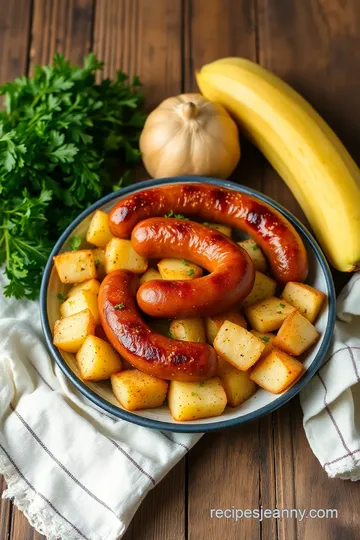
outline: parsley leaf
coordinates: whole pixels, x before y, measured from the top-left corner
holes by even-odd
[[[164,215],[165,218],[170,218],[172,217],[178,219],[188,220],[190,219],[186,217],[182,214],[174,213],[174,212],[172,209],[169,213]]]
[[[59,293],[58,292],[57,297],[59,300],[64,300],[66,299],[66,295],[62,294],[63,293]]]
[[[191,276],[195,274],[195,270],[191,268],[188,272],[188,276]]]
[[[142,109],[143,95],[139,90],[141,83],[137,76],[130,81],[124,72],[118,72],[114,80],[106,79],[97,84],[97,72],[103,68],[103,63],[92,53],[84,58],[83,66],[73,65],[60,54],[55,54],[52,64],[47,66],[37,66],[32,77],[23,76],[0,86],[0,96],[4,96],[4,110],[0,110],[0,264],[5,264],[5,272],[8,282],[4,290],[5,296],[24,297],[34,299],[38,296],[43,269],[52,247],[64,228],[83,210],[103,195],[121,187],[131,180],[130,167],[140,160],[138,141],[145,119]],[[112,171],[118,170],[118,164],[123,164],[121,180],[113,177]]]
[[[182,258],[181,261],[182,264],[186,266],[189,266],[189,262]]]
[[[255,242],[252,247],[252,251],[253,250],[255,251],[259,249],[259,247]]]
[[[267,336],[263,336],[262,338],[261,336],[261,340],[265,343],[268,343],[270,340],[271,339]]]
[[[76,250],[80,247],[82,240],[83,239],[79,236],[73,235],[75,236],[72,236],[69,242],[69,246],[71,251],[75,251]]]
[[[125,308],[125,304],[124,303],[121,303],[114,305],[114,309],[117,310],[123,310]]]

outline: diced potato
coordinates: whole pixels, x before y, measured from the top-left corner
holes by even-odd
[[[170,332],[170,336],[174,339],[185,341],[196,342],[206,342],[205,329],[203,319],[197,318],[188,318],[186,319],[176,319],[171,322],[169,330]]]
[[[217,334],[213,344],[216,351],[219,355],[238,369],[245,371],[255,364],[260,357],[265,347],[264,342],[242,327],[229,321],[225,321]]]
[[[251,327],[260,332],[270,332],[278,329],[287,316],[295,310],[295,308],[282,299],[273,296],[250,306],[245,309],[245,314],[249,322]]]
[[[232,232],[231,228],[225,225],[221,224],[204,222],[203,224],[207,226],[217,230],[223,234],[231,238],[232,234]]]
[[[113,236],[109,228],[108,221],[108,214],[100,210],[96,210],[92,217],[87,233],[86,237],[86,241],[98,247],[105,247],[109,241],[113,238]]]
[[[274,338],[275,340],[276,335],[271,333],[265,333],[259,332],[255,330],[251,330],[251,333],[257,337],[262,340],[265,345],[265,346],[262,353],[260,358],[266,357],[268,353],[269,353],[273,346]]]
[[[244,299],[242,306],[247,307],[265,299],[275,294],[276,287],[276,283],[273,279],[266,275],[256,270],[254,285],[252,290],[249,295]]]
[[[233,407],[239,406],[241,404],[253,395],[257,391],[257,386],[249,377],[249,372],[238,370],[231,364],[222,358],[218,356],[218,375],[220,376],[227,398],[227,404]]]
[[[292,355],[297,356],[301,354],[306,350],[319,338],[319,334],[315,327],[312,324],[312,323],[297,311],[295,311],[287,317],[284,321],[278,332],[274,341],[274,345],[279,348]]]
[[[94,261],[96,269],[97,277],[101,282],[102,280],[106,276],[105,263],[105,249],[101,248],[94,248],[96,249],[92,250],[94,255]]]
[[[65,252],[58,255],[53,258],[56,270],[57,270],[60,281],[67,284],[72,283],[77,283],[94,278],[96,278],[96,270],[93,252],[92,250],[78,250],[76,251]]]
[[[122,368],[121,358],[109,343],[93,335],[88,335],[76,355],[77,360],[82,380],[93,381],[107,380],[113,374],[119,372]]]
[[[266,272],[267,268],[267,263],[262,251],[258,245],[252,239],[248,239],[237,243],[245,250],[246,250],[252,260],[253,263],[256,270],[262,272]]]
[[[128,270],[133,272],[143,274],[147,269],[148,263],[147,259],[137,254],[133,248],[130,240],[122,239],[114,237],[106,246],[105,257],[105,265],[106,273],[109,273],[115,270]]]
[[[273,348],[271,352],[257,363],[252,370],[250,377],[254,382],[266,390],[276,394],[280,393],[290,386],[300,375],[304,370],[302,363],[280,350]]]
[[[154,268],[148,268],[148,270],[141,276],[140,281],[140,285],[148,281],[155,280],[162,280],[162,278],[160,272]]]
[[[83,311],[62,319],[55,322],[53,342],[55,346],[64,351],[71,353],[76,353],[80,348],[87,336],[95,333],[95,321],[89,309]]]
[[[168,404],[172,417],[177,421],[188,421],[217,416],[221,415],[226,406],[227,400],[226,394],[219,377],[215,377],[202,382],[189,382],[171,381],[168,396]]]
[[[99,293],[100,283],[95,279],[91,279],[80,283],[79,284],[72,287],[69,291],[67,295],[68,298],[75,295],[82,290],[87,290],[97,295]]]
[[[67,317],[76,313],[78,313],[86,309],[90,310],[94,318],[95,324],[99,324],[99,319],[98,298],[96,294],[87,290],[82,290],[74,295],[68,298],[60,307],[60,312],[62,317]]]
[[[162,278],[165,280],[190,280],[201,277],[203,274],[203,270],[198,266],[182,259],[170,258],[164,258],[157,265]]]
[[[281,297],[294,307],[305,317],[312,323],[315,321],[321,309],[325,299],[325,294],[310,286],[302,283],[292,282],[288,282],[285,287],[281,295]]]
[[[247,325],[245,318],[241,315],[239,311],[235,310],[231,310],[215,316],[207,317],[205,320],[207,339],[210,344],[213,344],[216,336],[220,328],[225,321],[229,321],[234,323],[246,329]]]
[[[121,371],[111,376],[111,383],[113,392],[116,398],[125,409],[132,411],[158,407],[162,405],[165,401],[168,387],[168,382],[154,377],[135,369]]]

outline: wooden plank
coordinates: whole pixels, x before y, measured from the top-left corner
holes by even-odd
[[[151,110],[167,97],[181,92],[181,0],[173,0],[97,0],[94,30],[94,51],[105,63],[104,77],[114,77],[117,70],[121,69],[131,76],[138,73],[144,85],[147,110]],[[147,497],[136,514],[132,523],[124,538],[126,540],[157,540],[161,538],[175,540],[183,540],[185,536],[185,461],[183,460]],[[143,167],[139,165],[135,179],[141,180],[149,177]]]
[[[44,64],[49,63],[56,52],[60,52],[74,62],[81,63],[83,56],[91,50],[92,46],[92,36],[93,0],[53,0],[49,2],[46,0],[34,0],[32,39],[30,52],[31,66],[32,71],[34,64]]]
[[[336,0],[289,2],[285,0],[258,0],[259,28],[259,56],[261,63],[285,79],[304,95],[325,118],[340,136],[356,158],[360,137],[360,128],[354,117],[354,112],[360,108],[360,75],[354,68],[360,61],[360,17],[357,0],[340,3]],[[338,509],[339,519],[327,519],[281,520],[278,524],[279,540],[286,540],[322,538],[332,539],[345,538],[355,538],[359,536],[358,524],[354,520],[360,500],[359,490],[350,482],[329,480],[311,451],[302,428],[302,414],[298,400],[294,400],[274,415],[274,423],[277,493],[277,504],[279,508]],[[291,193],[272,169],[268,165],[264,172],[263,186],[265,192],[277,200],[302,219],[303,215]],[[338,289],[349,277],[334,272]]]
[[[188,533],[189,540],[215,540],[222,538],[233,540],[240,538],[275,538],[276,526],[274,521],[268,520],[262,524],[255,519],[243,519],[237,523],[232,519],[210,517],[210,509],[254,509],[262,505],[270,508],[275,506],[274,455],[272,428],[272,416],[250,425],[205,436],[191,452],[189,456]],[[256,35],[254,3],[246,0],[214,0],[210,3],[206,0],[190,0],[185,3],[184,22],[185,26],[184,91],[198,91],[193,72],[204,64],[225,56],[243,56],[256,60]],[[263,160],[258,151],[242,138],[242,157],[238,166],[231,179],[237,182],[248,185],[256,189],[261,189]]]
[[[20,75],[26,73],[28,61],[28,51],[30,32],[31,10],[31,0],[19,0],[16,2],[10,2],[7,0],[0,0],[0,84],[11,80]],[[0,540],[8,540],[10,533],[12,509],[12,504],[10,500],[1,499],[2,494],[6,488],[6,484],[4,478],[0,476]]]
[[[199,92],[194,74],[201,66],[222,57],[231,56],[243,56],[256,61],[256,39],[255,2],[251,0],[214,0],[210,2],[206,0],[185,0],[184,19],[184,60],[183,64],[184,82],[184,92]],[[230,179],[261,191],[262,168],[264,160],[260,153],[241,136],[242,155],[238,166]]]
[[[10,526],[11,520],[12,506],[11,502],[8,500],[1,499],[1,497],[6,488],[6,484],[4,478],[0,475],[0,540],[8,540],[9,536]]]
[[[89,52],[91,45],[93,0],[54,0],[50,2],[43,0],[34,0],[32,24],[32,35],[30,53],[30,64],[29,69],[31,73],[35,64],[39,63],[43,64],[50,62],[55,52],[63,53],[68,58],[75,62],[81,62],[82,57]],[[14,507],[12,515],[11,530],[11,540],[39,540],[44,538],[31,527],[22,513]],[[8,3],[15,6],[16,2]]]
[[[19,0],[16,2],[10,2],[7,0],[0,0],[0,84],[12,79],[26,72],[27,66],[29,35],[31,11],[31,0]]]

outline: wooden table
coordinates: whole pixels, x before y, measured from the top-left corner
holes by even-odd
[[[163,98],[183,92],[195,91],[194,70],[206,62],[228,55],[248,57],[271,69],[293,85],[318,109],[335,129],[357,159],[360,146],[360,6],[358,0],[0,0],[0,82],[9,80],[25,72],[31,73],[35,63],[47,63],[58,50],[79,63],[83,55],[93,49],[105,62],[105,75],[112,76],[119,67],[131,74],[138,73],[144,82],[148,109],[155,107]],[[360,537],[359,511],[360,489],[357,483],[329,480],[309,448],[302,425],[302,416],[298,400],[294,400],[279,411],[250,425],[204,436],[192,451],[149,495],[137,514],[126,535],[126,540],[252,540],[267,539],[294,540],[352,540]],[[266,193],[303,218],[301,211],[286,187],[257,151],[244,141],[242,162],[232,179]],[[210,508],[256,508],[260,505],[270,508],[338,509],[339,519],[267,520],[244,519],[237,523],[229,519],[210,519]],[[8,500],[0,503],[0,538],[16,540],[40,539],[40,535],[31,528],[21,513]],[[347,277],[335,275],[337,286],[341,286]],[[145,172],[139,168],[139,177],[146,178]],[[6,487],[0,479],[0,493]]]

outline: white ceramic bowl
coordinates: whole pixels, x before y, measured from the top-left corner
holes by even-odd
[[[136,184],[104,197],[81,214],[66,230],[55,245],[44,272],[41,290],[41,317],[44,334],[51,354],[62,370],[83,395],[101,409],[114,416],[151,428],[181,432],[202,432],[220,429],[244,423],[258,418],[275,410],[296,395],[307,383],[319,368],[329,347],[335,320],[335,294],[331,274],[325,258],[317,243],[303,225],[292,215],[282,207],[264,195],[243,186],[226,181],[199,177],[177,177],[158,180],[152,180]],[[110,382],[85,382],[81,380],[74,355],[59,350],[52,344],[52,329],[59,316],[60,301],[57,297],[57,293],[66,292],[67,287],[61,283],[54,268],[52,260],[53,256],[69,249],[68,242],[71,236],[78,235],[84,238],[93,212],[98,208],[108,212],[114,204],[128,195],[151,187],[179,183],[195,183],[202,182],[238,191],[255,196],[279,210],[295,227],[302,237],[308,253],[309,269],[308,283],[326,294],[327,302],[315,324],[321,335],[317,344],[303,355],[306,371],[300,380],[288,390],[278,396],[261,389],[243,404],[235,408],[227,407],[220,417],[180,423],[173,420],[167,406],[135,412],[129,412],[123,409],[112,394]],[[239,231],[239,238],[244,237]],[[85,241],[82,246],[86,246]]]

